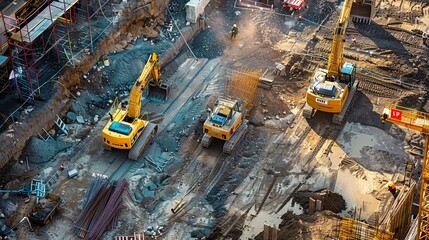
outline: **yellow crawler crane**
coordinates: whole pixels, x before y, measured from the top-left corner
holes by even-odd
[[[405,108],[394,104],[390,104],[384,108],[381,118],[382,122],[390,122],[400,126],[406,127],[421,133],[425,135],[425,147],[422,165],[422,173],[420,187],[419,214],[418,212],[418,228],[416,236],[416,240],[429,240],[429,161],[428,157],[429,135],[429,114],[412,109]]]
[[[155,52],[151,54],[141,74],[134,84],[130,92],[129,104],[119,104],[116,100],[114,106],[114,112],[105,126],[102,131],[102,140],[107,148],[126,149],[130,150],[128,155],[128,159],[137,160],[146,146],[151,140],[157,132],[157,125],[150,123],[147,119],[143,119],[141,112],[141,98],[145,87],[149,84],[149,99],[165,101],[170,88],[159,80],[159,72],[160,68],[158,64],[158,58]],[[149,81],[151,75],[153,79],[153,83]]]
[[[303,111],[303,116],[310,119],[316,111],[320,111],[334,113],[332,121],[336,124],[341,124],[357,88],[358,82],[355,78],[355,74],[356,66],[350,63],[344,61],[343,55],[344,39],[353,3],[353,0],[345,0],[341,13],[334,30],[331,50],[328,61],[328,69],[317,69],[313,77],[312,82],[306,93],[306,104]]]

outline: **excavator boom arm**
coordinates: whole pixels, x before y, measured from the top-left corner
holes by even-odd
[[[333,77],[338,78],[339,73],[340,69],[344,63],[343,54],[344,42],[344,38],[346,31],[348,23],[349,18],[354,0],[345,0],[345,1],[334,31],[333,36],[331,51],[328,61],[328,77],[335,76]]]
[[[141,97],[144,89],[150,80],[151,75],[156,85],[159,86],[159,62],[158,57],[156,53],[152,52],[143,70],[139,77],[134,84],[130,92],[130,96],[128,112],[128,117],[132,118],[136,118],[140,116],[141,110]]]

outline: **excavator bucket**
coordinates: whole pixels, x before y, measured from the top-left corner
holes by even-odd
[[[370,24],[375,15],[376,11],[376,1],[374,0],[354,0],[350,15],[353,22]]]
[[[166,84],[162,83],[158,86],[151,81],[149,83],[148,96],[149,100],[160,102],[164,102],[167,101],[167,98],[169,94],[169,86]]]

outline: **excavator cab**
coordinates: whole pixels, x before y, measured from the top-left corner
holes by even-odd
[[[339,82],[341,83],[348,84],[349,88],[351,88],[354,83],[355,77],[356,66],[351,63],[347,62],[346,61],[343,65],[339,74]]]
[[[154,81],[150,81],[149,84],[148,95],[148,99],[152,101],[159,102],[163,102],[167,101],[167,97],[169,94],[169,89],[170,89],[169,85],[168,85],[164,83],[155,84]]]

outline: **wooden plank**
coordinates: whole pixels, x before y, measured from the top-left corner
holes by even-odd
[[[75,4],[79,1],[77,0],[67,0],[63,2],[54,1],[44,9],[32,20],[26,25],[21,28],[21,30],[15,33],[11,37],[12,39],[18,42],[24,41],[26,43],[30,43],[38,37],[47,29],[68,10]],[[20,38],[22,34],[22,39]]]

